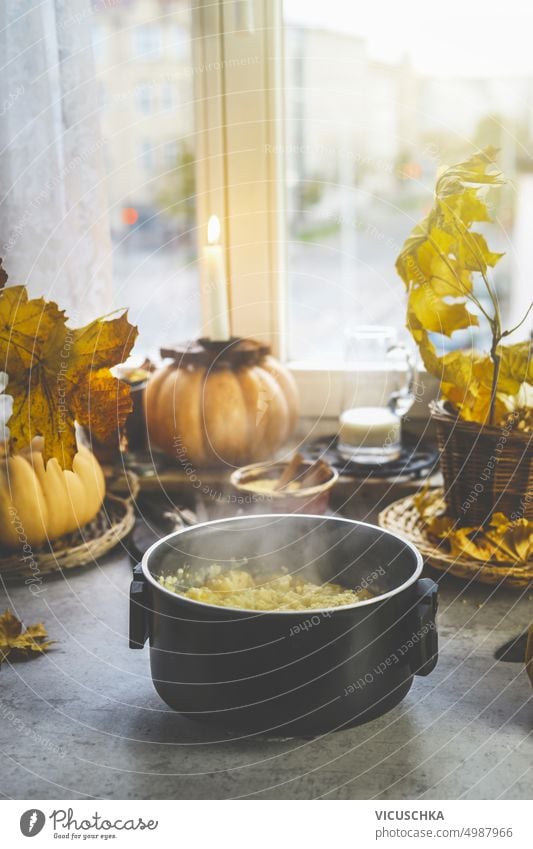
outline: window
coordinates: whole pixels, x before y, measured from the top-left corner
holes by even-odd
[[[216,214],[221,224],[221,242],[225,249],[226,276],[230,283],[231,326],[234,335],[255,337],[270,343],[275,352],[282,353],[285,340],[283,329],[284,282],[283,265],[286,235],[284,224],[284,195],[281,148],[283,128],[282,30],[279,0],[248,0],[247,4],[202,1],[194,6],[194,51],[192,73],[195,88],[196,156],[201,165],[197,170],[198,184],[196,188],[198,233],[205,241],[209,217]],[[200,263],[201,282],[206,284],[204,263]]]
[[[104,31],[100,25],[95,22],[93,26],[92,37],[94,58],[96,62],[103,62],[105,58],[105,52]]]
[[[137,87],[136,94],[137,109],[142,113],[147,114],[152,111],[153,92],[149,84],[144,83]]]
[[[165,164],[167,168],[175,168],[178,164],[179,145],[176,141],[172,140],[164,145],[164,154]]]
[[[506,321],[512,326],[525,310],[531,284],[524,272],[533,262],[533,243],[526,236],[533,193],[531,170],[533,59],[524,34],[531,26],[531,14],[523,3],[512,0],[498,18],[490,18],[483,3],[451,1],[438,19],[439,35],[435,38],[436,9],[421,0],[407,0],[400,4],[347,4],[342,0],[311,4],[301,0],[285,0],[286,146],[288,217],[288,345],[291,358],[333,360],[342,356],[343,330],[349,322],[389,324],[402,330],[405,319],[403,287],[395,272],[393,263],[406,236],[430,204],[437,170],[490,143],[501,149],[500,164],[516,188],[502,193],[495,212],[496,224],[488,235],[494,248],[508,253],[496,270],[496,284]],[[445,341],[449,349],[471,342],[466,332]],[[475,344],[484,345],[489,341],[478,332]]]
[[[172,28],[170,35],[170,43],[174,56],[181,60],[189,59],[189,49],[190,51],[189,41],[190,35],[187,29],[181,26],[177,25]]]
[[[174,107],[175,99],[175,89],[174,85],[170,82],[164,82],[162,86],[162,108],[165,110],[170,110]]]
[[[232,333],[258,337],[305,371],[309,387],[327,369],[328,399],[339,397],[334,378],[343,353],[343,329],[351,323],[391,324],[401,331],[405,320],[405,295],[393,264],[404,240],[430,204],[437,169],[491,142],[502,149],[501,164],[518,189],[501,193],[490,243],[509,254],[497,270],[497,289],[508,323],[525,310],[532,250],[527,225],[533,194],[529,150],[533,125],[528,104],[533,86],[533,63],[526,41],[528,17],[518,0],[511,0],[497,23],[484,17],[483,38],[471,37],[482,0],[465,5],[453,0],[439,24],[441,37],[434,39],[435,13],[420,0],[406,0],[401,8],[386,4],[387,26],[383,26],[384,5],[348,7],[343,0],[332,0],[326,5],[296,0],[281,0],[249,0],[245,3],[133,0],[97,14],[106,50],[97,67],[109,90],[108,102],[117,105],[103,116],[112,160],[109,179],[117,268],[154,340],[187,338],[200,332],[203,262],[196,263],[196,244],[204,244],[210,215],[219,217],[230,296]],[[182,305],[179,321],[172,320],[165,308],[169,303]],[[146,301],[146,277],[157,280]],[[466,24],[459,29],[454,23],[460,10]],[[123,48],[134,37],[135,56]],[[449,345],[462,345],[466,339],[458,334]],[[148,68],[144,58],[158,58]]]
[[[142,166],[146,172],[150,173],[153,171],[155,158],[154,154],[154,150],[152,144],[149,140],[145,140],[140,143],[140,151],[139,155],[142,162]]]
[[[194,149],[193,82],[189,72],[191,64],[191,9],[188,0],[168,0],[164,3],[147,0],[130,0],[126,3],[98,4],[93,13],[98,36],[107,47],[95,56],[99,84],[109,106],[101,115],[107,173],[107,190],[113,245],[114,300],[117,307],[128,305],[131,319],[139,326],[140,334],[136,352],[154,354],[162,344],[169,344],[200,334],[200,297],[196,259],[194,184]],[[186,97],[174,103],[172,113],[162,112],[158,100],[168,81],[178,77],[186,88]],[[184,35],[185,48],[180,58],[172,51],[158,52],[162,41],[169,44],[177,26]],[[157,61],[148,68],[144,60],[157,55]],[[129,50],[133,36],[134,51]],[[172,139],[172,152],[167,146]]]
[[[136,58],[153,61],[159,57],[161,50],[161,26],[153,24],[143,24],[135,28],[133,34],[133,53]],[[143,5],[148,9],[154,4],[148,3],[142,3],[142,0],[134,0],[134,5],[140,6]],[[129,10],[127,7],[123,10],[126,14],[131,13],[131,4]]]

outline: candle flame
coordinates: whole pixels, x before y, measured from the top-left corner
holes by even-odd
[[[216,215],[213,215],[208,219],[207,232],[208,243],[211,245],[218,243],[220,236],[221,231],[220,222]]]

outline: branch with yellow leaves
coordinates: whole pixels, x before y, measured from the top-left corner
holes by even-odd
[[[492,220],[482,192],[489,188],[498,188],[506,182],[495,166],[496,150],[488,148],[465,161],[445,170],[437,180],[434,206],[424,220],[416,226],[402,248],[396,266],[408,292],[407,325],[419,347],[426,368],[441,381],[442,393],[464,420],[493,424],[517,408],[529,406],[522,388],[533,385],[533,365],[531,342],[502,346],[501,341],[512,334],[528,319],[533,303],[515,327],[504,331],[497,294],[488,274],[504,255],[490,250],[484,236],[472,229],[473,225]],[[439,357],[431,338],[433,333],[451,337],[455,331],[480,325],[476,309],[490,326],[492,341],[489,353],[456,351]],[[486,308],[475,291],[476,274],[484,284],[492,308]]]

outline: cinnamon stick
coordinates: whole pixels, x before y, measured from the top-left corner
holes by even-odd
[[[321,459],[317,459],[307,470],[302,479],[301,482],[302,487],[312,487],[326,482],[330,476],[330,470],[327,464]]]
[[[283,489],[292,481],[297,477],[301,465],[303,461],[303,457],[299,452],[295,452],[289,463],[285,467],[280,477],[274,487],[274,491],[279,491]]]

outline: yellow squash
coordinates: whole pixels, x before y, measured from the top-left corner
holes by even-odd
[[[63,470],[55,458],[50,459],[45,467],[42,454],[42,440],[36,437],[30,450],[17,455],[0,457],[0,545],[15,550],[28,546],[39,546],[48,539],[53,540],[71,532],[91,521],[100,509],[105,493],[105,482],[102,470],[94,455],[85,447],[80,447],[74,457],[72,470]]]

